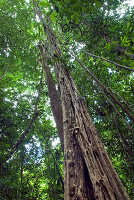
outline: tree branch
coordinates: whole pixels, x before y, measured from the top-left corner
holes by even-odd
[[[119,101],[110,91],[106,86],[104,86],[102,82],[98,80],[96,76],[84,65],[83,64],[74,54],[72,51],[69,52],[73,53],[74,58],[75,58],[82,67],[82,68],[88,72],[92,77],[104,90],[109,96],[111,96],[112,99],[124,110],[129,117],[131,120],[132,118],[132,122],[134,120],[134,116],[130,114],[130,113]]]
[[[124,103],[128,108],[130,111],[134,113],[132,108],[131,108],[123,97],[118,93],[114,91],[112,91],[114,95],[115,93]]]
[[[120,68],[123,68],[130,71],[134,72],[134,69],[132,69],[126,66],[122,65],[119,64],[114,62],[102,57],[89,53],[83,50],[80,50],[83,52],[93,57],[98,58],[105,61],[115,65]]]
[[[119,112],[117,108],[105,94],[104,94],[106,99],[107,99],[112,106],[122,119],[126,124],[128,128],[129,128],[132,133],[134,133],[134,131],[129,124],[124,118],[120,112]]]

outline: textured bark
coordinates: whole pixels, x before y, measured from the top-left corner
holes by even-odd
[[[84,199],[114,200],[121,199],[129,199],[122,185],[118,176],[113,167],[105,150],[88,112],[84,104],[79,95],[75,85],[68,71],[64,70],[65,66],[60,62],[55,66],[58,73],[59,80],[59,84],[62,100],[63,119],[64,135],[64,153],[65,157],[64,164],[65,175],[64,173],[65,185],[65,200]],[[55,41],[51,39],[51,44],[53,47],[53,51],[57,50]],[[83,178],[86,176],[88,177],[88,182]],[[62,56],[62,55],[59,50],[59,55]],[[87,171],[86,171],[85,167],[86,165]],[[87,174],[85,176],[85,170]]]
[[[113,200],[122,199],[129,199],[112,165],[105,150],[88,112],[83,102],[79,96],[76,88],[73,81],[68,72],[67,73],[61,65],[59,80],[60,87],[61,91],[63,110],[64,137],[65,153],[66,156],[65,161],[65,178],[67,186],[66,189],[67,195],[65,192],[65,200],[72,199],[84,199],[80,195],[86,194],[81,191],[79,196],[78,190],[73,189],[78,187],[74,183],[74,187],[69,187],[74,175],[75,176],[82,178],[77,170],[76,174],[70,170],[70,165],[74,164],[74,170],[75,168],[75,153],[79,153],[74,151],[74,147],[80,148],[80,152],[85,161],[88,173],[87,176],[89,176],[90,184],[89,184],[92,189],[89,194],[85,199]]]
[[[64,140],[64,192],[65,196],[64,197],[65,200],[118,200],[120,199],[125,200],[129,199],[124,189],[118,176],[113,167],[105,150],[88,112],[84,104],[79,95],[76,87],[71,77],[69,72],[65,69],[66,67],[59,61],[55,65],[55,70],[57,74],[58,81],[61,95],[63,118]],[[44,21],[40,12],[39,15],[44,27],[44,30],[50,42],[53,56],[57,55],[62,57],[62,54],[60,48],[57,44],[56,39],[54,35]]]
[[[45,72],[46,79],[48,88],[48,91],[50,99],[52,112],[55,120],[59,135],[62,149],[64,153],[64,146],[63,129],[63,120],[62,111],[61,102],[59,98],[58,93],[56,89],[54,81],[51,73],[49,67],[46,62],[46,57],[44,53],[43,54],[43,68]]]
[[[75,122],[74,116],[75,118],[74,114],[71,118],[70,117],[69,124],[66,123],[66,117],[64,113],[63,122],[64,142],[64,199],[67,200],[73,200],[78,199],[87,200],[94,199],[89,197],[92,196],[93,192],[92,184],[90,179],[88,175],[88,171],[84,160],[79,146],[77,142],[77,141],[74,140],[71,130],[72,132],[72,127],[74,120]],[[49,27],[48,27],[43,22],[44,28],[51,43],[52,57],[56,57],[57,55],[62,56],[62,54],[59,46],[57,45],[55,36],[54,35],[51,31]],[[55,68],[55,72],[58,82],[60,82],[60,75],[59,70],[61,65],[62,68],[62,65],[59,60],[54,66]],[[67,105],[68,116],[69,118],[72,114],[71,106],[70,101],[70,96],[66,94],[65,95],[67,102],[66,106]],[[65,111],[64,106],[62,101],[62,112],[64,112]],[[59,87],[61,93],[62,92],[61,88],[59,83]]]

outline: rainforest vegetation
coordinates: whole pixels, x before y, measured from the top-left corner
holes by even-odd
[[[0,0],[0,7],[0,200],[96,200],[126,200],[134,198],[134,116],[134,44],[134,7],[122,0],[20,0]]]

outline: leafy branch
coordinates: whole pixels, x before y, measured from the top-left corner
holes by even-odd
[[[120,68],[123,68],[130,71],[134,72],[134,69],[132,69],[126,66],[122,65],[119,64],[114,62],[102,57],[95,55],[85,51],[81,50],[83,52],[93,57],[98,58],[105,61],[115,65]]]
[[[88,75],[89,73],[92,77],[97,83],[98,84],[99,84],[108,95],[111,96],[112,99],[121,107],[124,112],[125,110],[125,113],[129,116],[130,120],[131,118],[133,122],[134,119],[134,116],[123,106],[115,96],[116,95],[112,94],[112,92],[104,85],[103,84],[100,80],[98,80],[96,76],[81,62],[74,54],[73,52],[69,50],[73,56],[82,67],[82,68],[88,72]]]

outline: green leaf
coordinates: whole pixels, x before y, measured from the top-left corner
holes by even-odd
[[[43,1],[39,3],[40,6],[48,8],[50,7],[50,3],[47,1]]]
[[[54,24],[56,20],[57,13],[55,10],[51,15],[51,19]]]

